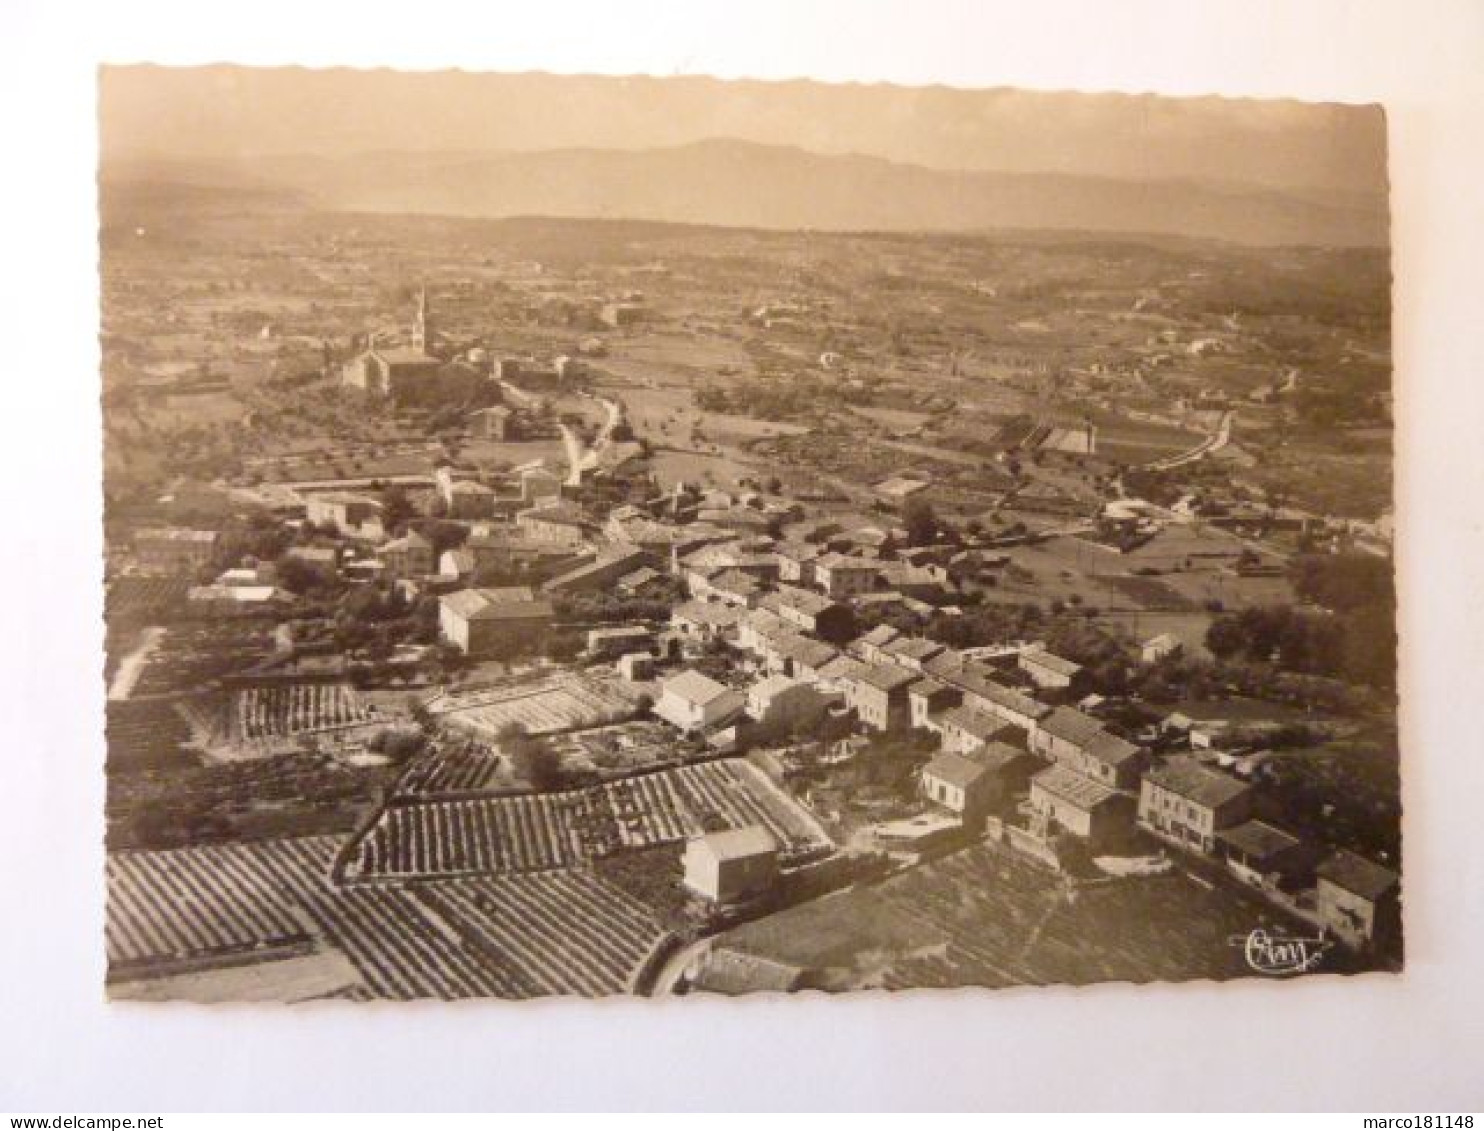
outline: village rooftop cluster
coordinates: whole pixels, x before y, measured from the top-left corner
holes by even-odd
[[[1233,312],[1183,322],[1157,287],[1106,300],[1139,326],[1137,340],[1052,363],[1036,351],[1048,328],[1020,324],[992,356],[1006,370],[995,430],[954,431],[994,407],[957,399],[985,374],[903,329],[854,324],[799,271],[784,298],[713,283],[698,262],[666,265],[664,236],[638,262],[593,272],[516,259],[435,284],[404,278],[373,324],[356,325],[357,304],[281,302],[279,314],[232,316],[304,281],[255,279],[251,298],[224,287],[206,335],[243,344],[235,359],[160,371],[129,312],[149,294],[141,269],[120,278],[105,313],[112,476],[108,521],[110,989],[124,997],[400,998],[973,984],[1240,975],[1248,930],[1325,940],[1332,971],[1392,967],[1400,961],[1400,874],[1393,798],[1352,793],[1346,778],[1395,732],[1384,676],[1372,685],[1361,633],[1389,610],[1390,511],[1357,514],[1264,481],[1259,451],[1274,427],[1302,430],[1298,368]],[[365,264],[385,257],[363,229],[317,233],[305,261]],[[199,397],[234,400],[247,416],[189,422]],[[1338,353],[1375,358],[1370,328],[1353,327]],[[1238,393],[1218,380],[1243,364],[1270,376]],[[222,284],[182,279],[184,312]],[[1382,428],[1390,405],[1372,397],[1357,428]],[[141,225],[116,259],[148,264]],[[242,436],[291,435],[296,442],[241,448]],[[957,302],[1014,285],[973,281]]]

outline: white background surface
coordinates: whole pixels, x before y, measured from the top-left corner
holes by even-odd
[[[1484,218],[1479,111],[1484,105],[1484,6],[1478,3],[1246,2],[782,3],[437,4],[323,5],[296,2],[60,4],[7,0],[0,7],[0,195],[0,384],[4,499],[0,783],[0,1111],[592,1108],[1310,1108],[1433,1112],[1484,1107],[1484,908],[1484,804],[1481,417],[1484,364]],[[105,1006],[102,1002],[102,709],[93,67],[105,60],[657,73],[1272,96],[1385,102],[1390,112],[1393,184],[1408,968],[1404,977],[1267,983],[637,1003],[243,1009]]]

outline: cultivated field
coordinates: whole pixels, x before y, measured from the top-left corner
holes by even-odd
[[[417,901],[456,926],[456,930],[500,966],[516,974],[520,992],[501,996],[532,996],[560,994],[595,996],[632,991],[634,978],[668,933],[651,912],[636,900],[584,869],[527,876],[450,881],[411,888]]]
[[[338,838],[314,837],[304,839],[199,846],[174,850],[110,853],[107,863],[107,951],[111,976],[147,969],[178,968],[187,963],[250,957],[248,952],[305,943],[309,936],[294,910],[301,899],[325,883]]]
[[[714,828],[735,828],[759,823],[770,830],[791,856],[810,855],[828,851],[831,843],[811,817],[744,760],[725,760],[639,775],[580,790],[553,793],[427,801],[389,806],[360,838],[348,860],[345,874],[352,879],[522,874],[568,868],[615,852],[683,840]]]
[[[491,788],[500,782],[502,768],[508,768],[506,760],[490,746],[476,740],[447,737],[438,741],[413,759],[397,783],[396,794],[400,797],[420,797],[447,793],[474,792]]]
[[[466,727],[480,734],[493,738],[505,727],[513,723],[536,735],[596,726],[622,717],[633,711],[634,695],[618,680],[574,673],[535,683],[446,694],[429,705],[430,712],[446,722]]]
[[[340,837],[316,837],[149,852],[114,853],[108,860],[107,944],[111,984],[130,983],[123,996],[150,996],[149,985],[169,978],[173,997],[220,1000],[296,1000],[310,996],[398,999],[481,997],[522,998],[550,994],[606,995],[625,991],[668,933],[648,910],[628,895],[585,870],[396,887],[335,888],[328,878]]]
[[[304,733],[352,725],[366,721],[369,713],[353,688],[345,683],[296,683],[287,685],[250,687],[237,691],[232,704],[232,737],[237,740],[251,742],[284,738]]]

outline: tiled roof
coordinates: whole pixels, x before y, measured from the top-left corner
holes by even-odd
[[[1074,676],[1082,670],[1081,665],[1043,649],[1030,649],[1022,653],[1020,661],[1024,664],[1034,664],[1069,678]]]
[[[442,597],[443,605],[465,620],[506,620],[547,618],[554,614],[554,609],[550,602],[535,599],[529,587],[507,587],[509,588],[466,589]]]
[[[663,681],[662,686],[664,690],[685,700],[700,705],[706,705],[729,691],[727,687],[698,671],[691,669],[676,674]]]
[[[976,695],[1013,713],[1031,719],[1042,719],[1050,712],[1050,708],[1029,696],[991,680],[975,669],[967,667],[957,671],[932,673],[951,685],[959,687],[967,693]]]
[[[1355,853],[1341,849],[1320,864],[1317,870],[1318,877],[1374,903],[1388,893],[1399,881],[1399,876],[1394,872]]]
[[[1003,720],[965,706],[958,706],[945,711],[942,716],[943,725],[952,726],[982,741],[986,741],[1010,728],[1009,724]]]
[[[1102,731],[1084,746],[1084,752],[1089,756],[1108,765],[1117,767],[1140,755],[1142,751],[1140,747],[1107,731]]]
[[[716,859],[721,861],[739,859],[778,852],[779,845],[766,828],[759,824],[717,832],[709,833],[699,838],[701,844]]]
[[[1040,728],[1052,736],[1067,741],[1083,749],[1104,731],[1102,722],[1071,707],[1061,706],[1056,708],[1040,722]]]
[[[1032,785],[1084,811],[1091,810],[1109,802],[1118,796],[1117,791],[1080,774],[1066,766],[1058,764],[1044,770],[1032,778]]]
[[[1214,808],[1241,796],[1250,791],[1248,785],[1234,778],[1206,767],[1191,758],[1177,758],[1148,773],[1145,778],[1162,788],[1203,806]]]
[[[1299,846],[1301,842],[1298,838],[1276,827],[1255,819],[1218,832],[1217,838],[1251,857],[1264,859]]]
[[[699,601],[689,601],[675,608],[672,612],[672,619],[681,619],[714,627],[730,627],[736,625],[742,617],[742,613],[734,607],[718,603]]]
[[[893,664],[868,664],[857,674],[857,678],[882,691],[891,692],[912,682],[917,678],[916,674]]]
[[[923,776],[934,778],[965,789],[981,778],[989,771],[983,765],[957,754],[947,752],[936,755],[922,770]]]

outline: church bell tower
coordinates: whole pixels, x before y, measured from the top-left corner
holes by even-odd
[[[412,345],[414,349],[427,354],[432,341],[432,328],[428,308],[426,285],[422,285],[419,291],[417,309],[412,331]]]

